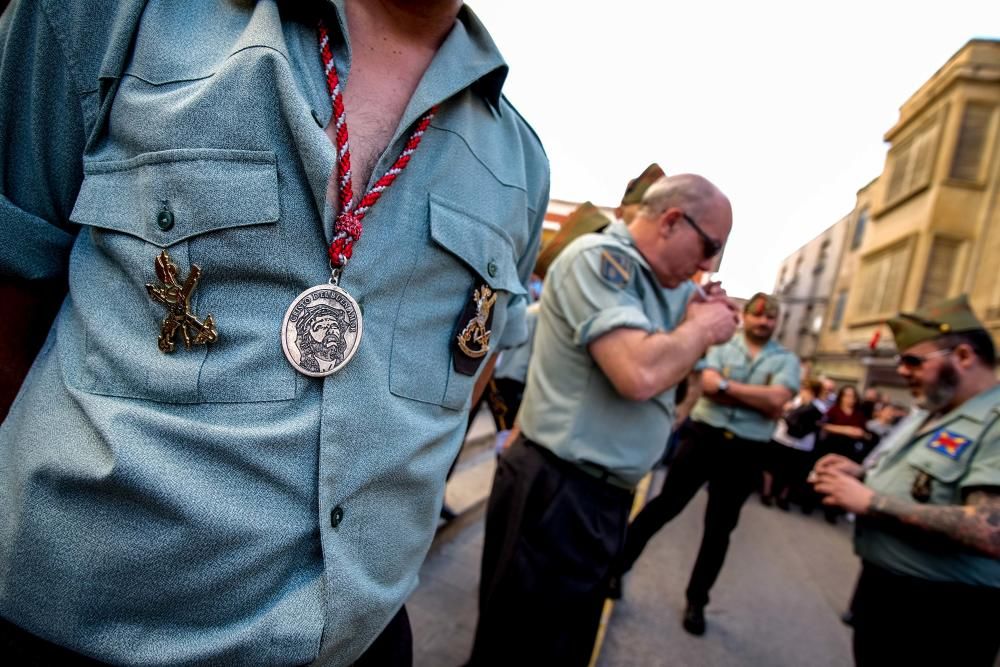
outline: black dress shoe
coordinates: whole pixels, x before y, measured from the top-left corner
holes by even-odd
[[[790,505],[788,499],[779,497],[775,502],[778,508],[784,511],[790,511]]]
[[[769,495],[763,495],[763,493],[760,497],[760,501],[763,505],[768,507],[772,506],[773,502],[773,497]]]
[[[682,624],[683,628],[689,633],[693,635],[700,636],[704,634],[706,630],[706,623],[704,615],[704,607],[694,605],[689,603],[684,612]]]

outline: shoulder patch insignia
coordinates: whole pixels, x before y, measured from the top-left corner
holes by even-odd
[[[969,438],[942,428],[935,432],[926,446],[930,449],[936,452],[955,460],[959,459],[964,451],[972,444],[972,440]]]
[[[632,260],[624,253],[614,250],[606,249],[601,253],[600,273],[602,278],[611,285],[619,289],[624,288],[630,280],[633,266]]]

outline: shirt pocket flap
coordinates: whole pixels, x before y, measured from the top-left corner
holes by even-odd
[[[924,443],[907,457],[908,464],[942,482],[953,483],[962,477],[967,471],[972,447],[959,458],[955,459],[931,449]]]
[[[435,242],[464,263],[494,290],[501,290],[514,294],[526,294],[526,290],[522,284],[518,275],[513,242],[504,230],[488,221],[461,210],[437,196],[430,195],[430,233]]]
[[[278,222],[280,215],[279,194],[276,161],[274,152],[210,149],[177,149],[143,154],[127,160],[87,162],[84,166],[85,177],[70,220],[79,224],[126,233],[158,246],[166,247],[206,232],[228,228]]]

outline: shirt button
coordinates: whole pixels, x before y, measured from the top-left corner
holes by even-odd
[[[488,273],[490,277],[495,277],[497,272],[497,265],[495,261],[490,261],[487,268]]]
[[[162,231],[169,231],[174,225],[174,214],[168,209],[165,208],[160,211],[157,217],[157,224]]]
[[[336,529],[340,524],[343,518],[344,513],[342,508],[338,506],[331,511],[331,526]]]

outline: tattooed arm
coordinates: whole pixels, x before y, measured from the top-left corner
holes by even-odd
[[[831,467],[817,471],[813,488],[824,497],[822,503],[841,507],[860,516],[909,526],[965,546],[993,558],[1000,558],[1000,487],[977,487],[969,492],[963,505],[927,505],[876,493],[859,480],[843,471]]]
[[[968,494],[964,505],[940,506],[925,505],[879,494],[872,495],[867,513],[869,517],[900,522],[942,536],[993,558],[1000,558],[1000,489],[975,489]]]

